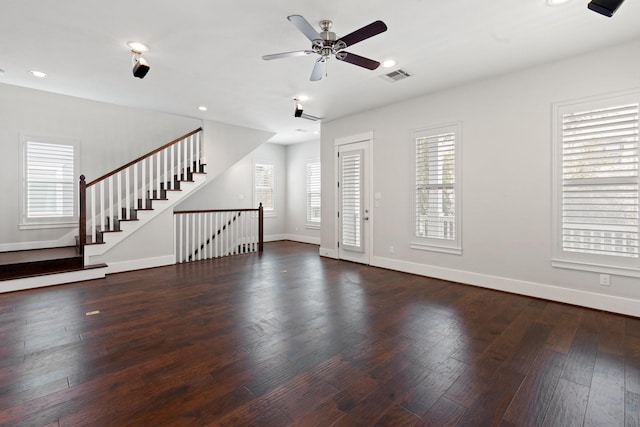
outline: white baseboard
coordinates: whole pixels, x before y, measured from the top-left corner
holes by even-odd
[[[264,235],[263,237],[263,241],[266,242],[272,242],[277,241],[286,240],[286,234],[274,234],[272,235]]]
[[[425,276],[502,291],[544,299],[632,316],[640,317],[640,300],[596,293],[538,283],[481,274],[409,262],[374,256],[371,260],[372,266],[390,269],[418,275]]]
[[[155,257],[153,258],[139,259],[127,261],[114,262],[108,261],[107,274],[110,274],[157,267],[176,264],[176,260],[174,255],[169,255],[167,256]]]
[[[318,237],[314,237],[301,235],[291,234],[285,234],[285,240],[288,240],[303,243],[311,244],[320,245],[320,238]]]
[[[325,257],[336,259],[338,259],[339,258],[337,249],[331,249],[320,247],[319,251],[319,255]]]
[[[0,252],[5,252],[26,250],[41,249],[48,248],[52,248],[61,246],[57,240],[53,240],[51,241],[22,242],[16,243],[12,243],[0,244]]]
[[[1,281],[0,284],[0,293],[17,291],[37,288],[56,285],[66,284],[74,282],[105,278],[107,267],[102,267],[64,273],[51,274],[39,276]]]

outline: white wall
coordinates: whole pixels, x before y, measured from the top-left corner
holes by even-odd
[[[312,141],[310,142],[300,143],[287,146],[287,220],[286,231],[288,239],[307,243],[320,244],[320,229],[309,227],[306,220],[306,164],[311,161],[320,161],[320,141]]]
[[[439,92],[323,124],[321,148],[323,197],[321,244],[321,253],[335,254],[335,176],[334,141],[338,138],[373,131],[373,185],[375,193],[381,193],[380,205],[373,210],[373,243],[372,264],[452,280],[632,314],[640,315],[640,285],[637,279],[613,276],[609,288],[599,286],[598,274],[551,268],[551,189],[551,112],[553,103],[640,87],[640,40],[616,47]],[[409,248],[413,205],[411,162],[413,129],[455,121],[462,121],[462,226],[463,255],[453,255],[415,250]],[[389,246],[394,246],[396,252],[390,253]]]
[[[286,197],[287,193],[286,172],[286,146],[266,142],[225,170],[192,197],[179,205],[176,210],[222,209],[255,208],[253,201],[253,166],[256,161],[264,161],[274,165],[275,179],[275,198],[276,216],[265,216],[264,228],[265,240],[276,240],[283,239],[286,231],[287,203]],[[209,154],[206,161],[209,162]]]
[[[68,233],[70,229],[19,230],[21,178],[20,153],[20,134],[36,136],[74,138],[79,139],[81,155],[79,175],[84,174],[90,181],[168,142],[201,126],[201,120],[103,103],[41,91],[0,84],[0,145],[2,152],[0,156],[0,169],[2,173],[0,181],[0,250],[18,249],[30,242],[47,242],[54,241]]]

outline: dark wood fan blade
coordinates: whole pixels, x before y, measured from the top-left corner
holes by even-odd
[[[303,50],[301,51],[296,51],[279,53],[275,54],[263,55],[262,58],[264,60],[268,60],[300,56],[305,56],[316,52],[309,50]]]
[[[316,62],[310,78],[310,81],[318,81],[322,79],[322,78],[326,73],[326,62],[325,58],[320,57]]]
[[[343,41],[347,47],[355,44],[366,39],[381,33],[387,30],[387,27],[385,23],[379,20],[378,20],[355,31],[339,39],[339,41]]]
[[[299,15],[291,15],[286,18],[299,29],[309,40],[313,42],[315,40],[322,39],[318,33],[309,23],[303,16]]]
[[[380,62],[354,54],[342,51],[336,54],[336,59],[356,65],[370,70],[374,70],[378,68],[380,64]]]

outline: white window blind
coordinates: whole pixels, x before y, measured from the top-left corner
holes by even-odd
[[[638,210],[639,192],[638,169],[638,103],[629,103],[603,108],[564,112],[561,117],[561,160],[561,249],[567,252],[628,258],[638,258],[639,216]]]
[[[341,163],[340,173],[341,199],[341,240],[343,247],[358,251],[363,251],[362,232],[362,183],[363,151],[361,150],[340,153]]]
[[[320,162],[310,162],[306,164],[306,175],[307,205],[306,209],[307,215],[307,222],[312,223],[320,223],[321,213],[320,214],[321,206],[321,167]]]
[[[443,132],[445,133],[424,134],[418,135],[415,140],[415,237],[423,238],[456,241],[456,132]]]
[[[268,164],[261,164],[255,163],[255,174],[254,178],[255,184],[255,202],[257,206],[261,202],[265,211],[272,211],[275,209],[274,192],[275,186],[274,165]]]
[[[72,220],[75,215],[75,195],[74,146],[61,144],[30,141],[26,141],[24,158],[25,164],[25,194],[24,198],[25,204],[23,215],[24,221],[48,219],[63,219]]]

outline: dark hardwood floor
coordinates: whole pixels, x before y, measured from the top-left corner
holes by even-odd
[[[640,426],[640,319],[633,318],[318,257],[317,246],[288,242],[268,243],[263,253],[113,275],[94,281],[0,295],[0,425],[25,426],[286,426],[620,426]]]

